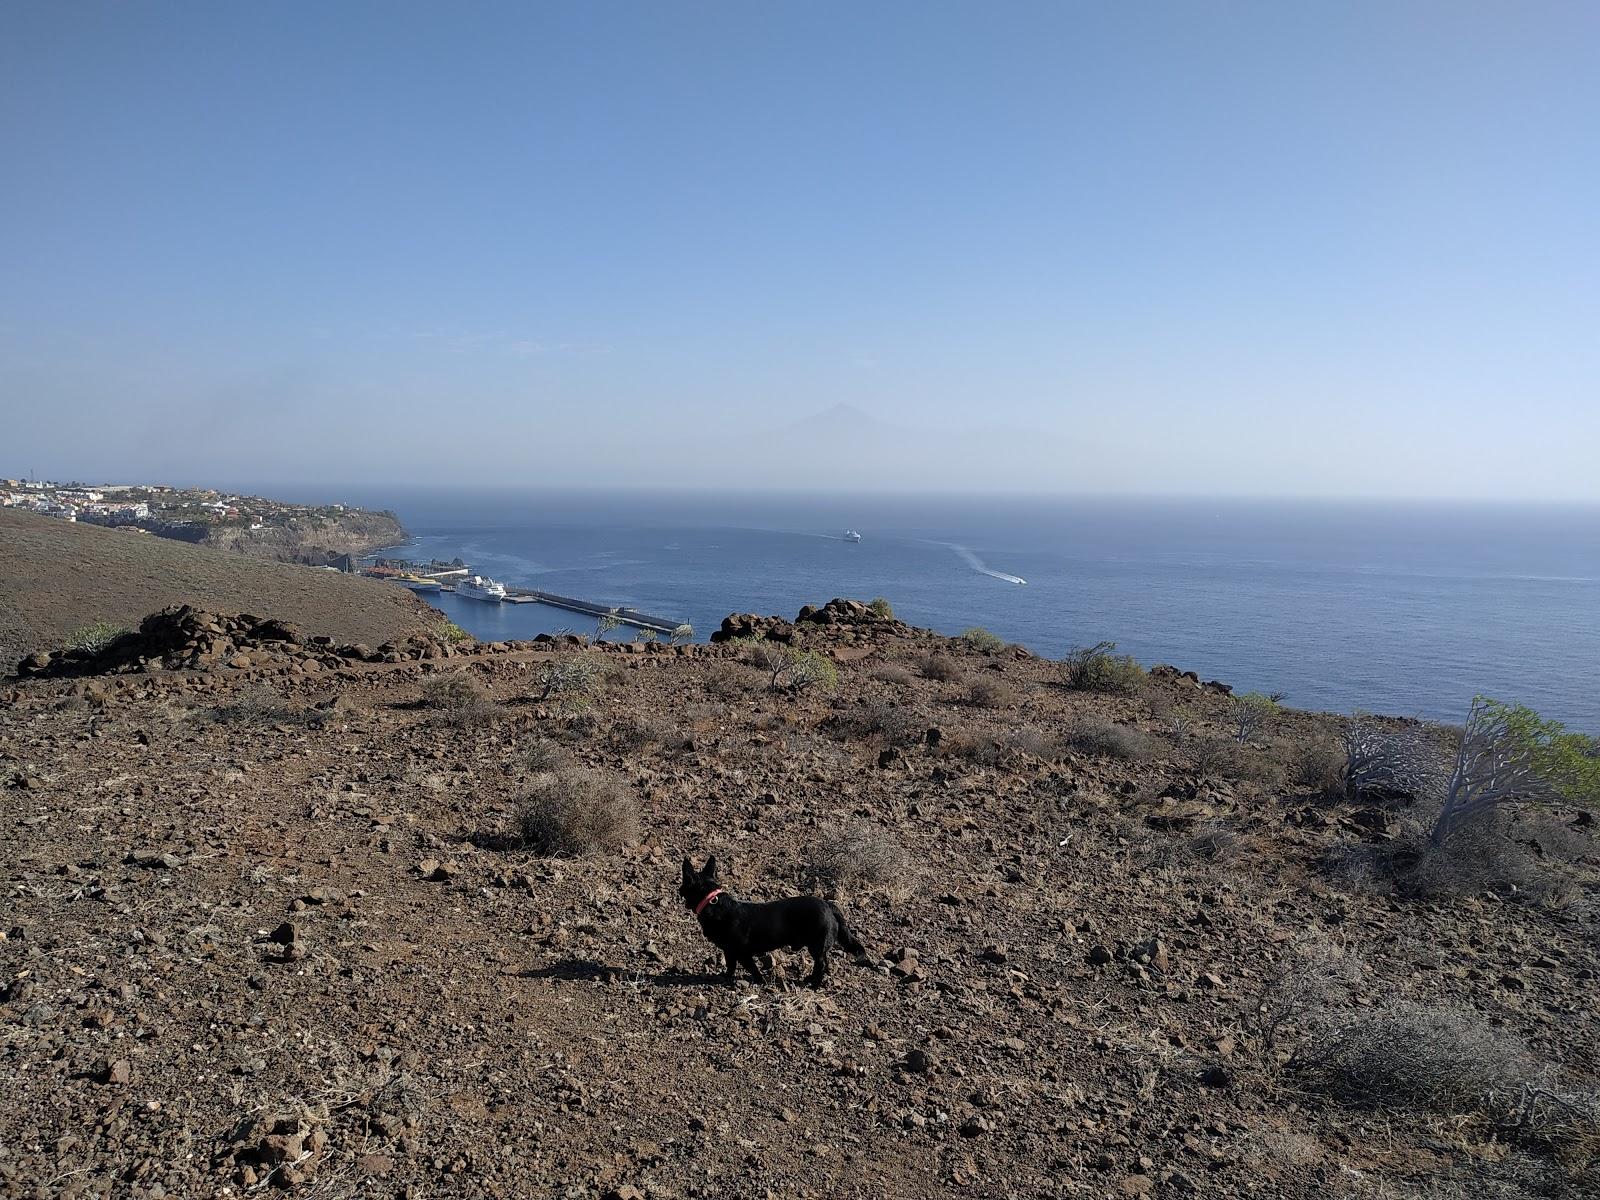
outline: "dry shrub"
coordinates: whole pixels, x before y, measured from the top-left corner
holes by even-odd
[[[1220,824],[1212,823],[1198,829],[1189,842],[1190,848],[1197,857],[1209,861],[1220,861],[1236,856],[1244,841],[1238,833]]]
[[[895,885],[903,882],[907,868],[907,854],[892,834],[876,826],[857,822],[845,827],[822,829],[806,851],[803,864],[805,876],[817,885],[833,889],[857,889],[863,886]]]
[[[1495,1029],[1473,1010],[1394,999],[1374,1009],[1323,1013],[1289,1064],[1308,1084],[1352,1106],[1376,1108],[1419,1108],[1459,1114],[1504,1104],[1541,1075],[1540,1067],[1519,1040]]]
[[[536,737],[528,743],[523,754],[523,764],[530,772],[537,773],[550,771],[565,759],[565,754],[557,743],[548,738]]]
[[[558,654],[541,667],[537,680],[540,691],[538,698],[542,700],[558,697],[568,700],[588,698],[597,692],[606,673],[605,664],[601,658],[586,651]]]
[[[609,729],[610,740],[615,744],[626,748],[641,749],[651,746],[656,746],[668,751],[682,750],[692,739],[673,724],[651,718],[634,715],[626,715],[616,720]]]
[[[1132,762],[1143,762],[1153,757],[1154,749],[1150,739],[1138,729],[1081,713],[1066,727],[1065,744],[1069,748],[1080,753]]]
[[[732,700],[747,694],[752,688],[753,678],[749,672],[735,663],[726,661],[715,661],[706,665],[701,674],[701,682],[706,695],[715,699]]]
[[[990,678],[979,678],[970,685],[967,702],[978,707],[993,708],[1011,708],[1017,704],[1019,697],[1016,689],[1003,680]]]
[[[1491,893],[1515,897],[1531,903],[1558,906],[1571,897],[1571,887],[1552,861],[1534,853],[1517,835],[1517,824],[1510,814],[1490,812],[1460,828],[1441,847],[1419,833],[1404,840],[1385,858],[1395,887],[1404,895],[1428,900]]]
[[[1301,744],[1294,753],[1288,765],[1288,780],[1297,788],[1320,796],[1335,797],[1343,794],[1345,756],[1342,750],[1331,742],[1317,740]]]
[[[466,728],[487,724],[497,713],[497,706],[475,677],[467,671],[459,670],[430,676],[422,684],[422,699],[425,706],[434,711],[438,721],[453,728]]]
[[[1010,754],[1020,752],[1045,761],[1057,759],[1061,750],[1059,742],[1041,729],[1031,726],[1023,726],[997,735],[986,731],[961,728],[946,730],[940,744],[943,753],[982,765],[992,766],[1000,763]]]
[[[827,723],[836,732],[846,737],[880,737],[887,747],[904,747],[921,740],[927,726],[927,717],[916,708],[881,699],[872,699],[863,704],[836,712]]]
[[[258,684],[242,689],[227,702],[213,710],[214,719],[223,723],[244,724],[264,724],[281,723],[295,719],[299,715],[282,694],[266,684]]]
[[[1319,934],[1309,935],[1289,948],[1283,957],[1264,969],[1249,1017],[1265,1048],[1271,1049],[1285,1030],[1299,1027],[1312,1013],[1330,1010],[1349,1003],[1367,971],[1359,958],[1340,945]]]
[[[897,663],[881,663],[873,668],[871,676],[874,680],[899,686],[907,686],[913,682],[914,677],[910,671],[902,665]]]
[[[959,663],[945,654],[932,654],[921,659],[918,665],[919,671],[925,678],[940,682],[957,682],[964,678],[964,673]]]
[[[577,767],[563,767],[536,775],[519,809],[519,831],[523,844],[539,854],[557,857],[571,857],[626,845],[638,836],[639,815],[636,799],[624,779],[608,772]]]
[[[1600,1161],[1600,1092],[1562,1091],[1530,1084],[1523,1089],[1514,1113],[1506,1124],[1510,1131],[1521,1140],[1547,1150],[1564,1163],[1582,1168]]]
[[[981,653],[996,653],[1005,649],[1008,643],[983,627],[971,627],[960,635],[962,642],[972,649]]]

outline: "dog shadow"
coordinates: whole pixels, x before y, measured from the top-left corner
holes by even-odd
[[[518,972],[519,978],[588,982],[633,981],[668,987],[704,987],[726,982],[726,974],[719,972],[694,972],[671,968],[649,973],[588,959],[568,958],[547,965]]]

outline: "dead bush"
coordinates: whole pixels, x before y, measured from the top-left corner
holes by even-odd
[[[832,889],[858,889],[864,886],[894,885],[903,882],[907,867],[907,854],[892,835],[877,826],[858,822],[848,826],[822,829],[806,851],[803,866],[806,877],[815,884]]]
[[[620,777],[605,771],[569,766],[536,775],[520,806],[518,820],[522,844],[539,854],[556,857],[572,857],[625,845],[637,838],[639,820],[637,802],[629,786]]]
[[[1324,936],[1312,934],[1289,947],[1283,957],[1268,965],[1261,975],[1261,983],[1248,1012],[1248,1020],[1268,1051],[1275,1047],[1284,1031],[1301,1029],[1313,1013],[1332,1010],[1349,1003],[1367,971],[1357,956]]]
[[[830,718],[828,724],[832,730],[846,737],[879,738],[887,747],[904,747],[921,740],[927,726],[927,718],[916,708],[881,699],[873,699],[862,704],[841,710]]]
[[[1213,823],[1205,826],[1196,831],[1189,843],[1191,851],[1198,857],[1208,861],[1221,861],[1236,856],[1244,841],[1238,833],[1222,825]]]
[[[701,673],[701,682],[706,695],[715,699],[730,700],[743,696],[752,690],[753,677],[749,671],[732,662],[724,661],[715,661],[706,665]]]
[[[899,686],[907,686],[913,682],[914,677],[910,671],[898,663],[881,663],[874,667],[870,677],[877,681]]]
[[[980,678],[971,683],[968,693],[967,702],[977,707],[994,708],[1011,708],[1017,704],[1019,697],[1017,691],[1004,680],[991,678]]]
[[[1392,848],[1386,859],[1395,888],[1404,895],[1427,900],[1493,893],[1536,904],[1558,906],[1572,895],[1572,887],[1556,866],[1554,855],[1546,860],[1542,846],[1538,854],[1517,834],[1518,824],[1510,814],[1489,812],[1462,827],[1441,847],[1417,831]]]
[[[545,737],[536,737],[527,744],[523,754],[523,765],[532,773],[548,772],[565,760],[565,754],[557,743]]]
[[[1059,745],[1043,730],[1035,726],[1020,726],[1011,731],[1007,738],[1007,742],[1011,747],[1042,760],[1049,761],[1059,757]]]
[[[1504,1104],[1542,1074],[1538,1065],[1520,1041],[1492,1027],[1473,1010],[1394,999],[1372,1009],[1321,1012],[1288,1066],[1310,1085],[1351,1106],[1374,1108],[1418,1108],[1462,1114]]]
[[[655,746],[667,751],[675,751],[684,748],[692,739],[673,724],[651,718],[632,715],[626,715],[614,722],[608,731],[610,740],[615,744],[625,748],[640,749]]]
[[[213,719],[230,724],[266,724],[283,723],[296,719],[299,715],[282,694],[264,683],[243,688],[225,703],[212,710]]]
[[[1064,740],[1067,747],[1080,753],[1132,762],[1146,761],[1153,757],[1154,749],[1150,739],[1136,728],[1107,721],[1100,718],[1084,714],[1076,717],[1067,727]]]
[[[958,682],[964,678],[964,673],[959,663],[947,655],[939,654],[932,654],[921,659],[918,665],[919,671],[925,678],[940,682]]]
[[[424,706],[433,711],[437,721],[453,728],[467,728],[487,724],[497,713],[497,707],[474,675],[464,669],[426,677],[422,685],[422,698]]]
[[[1576,1167],[1586,1167],[1600,1160],[1600,1092],[1565,1091],[1529,1083],[1523,1089],[1514,1112],[1505,1124],[1509,1131],[1520,1140],[1547,1150],[1561,1161]]]
[[[1288,778],[1295,787],[1319,796],[1336,797],[1343,794],[1345,756],[1339,747],[1328,741],[1316,740],[1301,744],[1294,753],[1289,763]]]

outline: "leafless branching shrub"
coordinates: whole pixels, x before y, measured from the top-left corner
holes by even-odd
[[[927,718],[914,707],[882,699],[872,699],[863,704],[844,709],[834,715],[829,722],[831,728],[847,737],[878,737],[887,747],[901,747],[909,745],[921,739],[927,727]]]
[[[524,845],[540,854],[558,857],[572,857],[628,844],[637,837],[639,819],[636,799],[625,781],[611,773],[576,767],[562,767],[534,778],[519,810],[519,830]]]
[[[1087,714],[1080,714],[1069,723],[1065,732],[1065,744],[1071,749],[1086,754],[1132,762],[1146,761],[1153,756],[1154,750],[1149,738],[1140,731],[1130,726],[1116,724]]]
[[[858,822],[847,826],[822,829],[806,851],[803,865],[806,876],[815,884],[834,889],[897,884],[904,880],[908,860],[905,851],[892,835],[876,826]]]
[[[565,754],[557,743],[547,738],[535,737],[524,747],[523,758],[524,765],[530,772],[537,773],[550,771],[565,760]]]
[[[1267,727],[1279,711],[1278,701],[1270,696],[1252,692],[1230,696],[1228,704],[1228,721],[1233,731],[1233,739],[1240,744],[1244,744]]]
[[[1311,1085],[1352,1106],[1378,1108],[1418,1108],[1461,1113],[1502,1106],[1543,1073],[1522,1043],[1495,1029],[1474,1011],[1397,999],[1376,1008],[1325,1013],[1289,1062],[1289,1067]]]
[[[1287,1030],[1302,1030],[1311,1014],[1348,1004],[1367,972],[1359,958],[1339,944],[1322,936],[1310,935],[1288,948],[1284,956],[1265,970],[1247,1018],[1268,1052],[1276,1048]]]
[[[1434,899],[1495,893],[1534,904],[1555,905],[1570,897],[1570,887],[1553,864],[1542,860],[1515,836],[1513,820],[1505,813],[1488,813],[1470,823],[1442,845],[1422,836],[1408,838],[1390,856],[1394,884],[1402,894],[1416,898]]]
[[[1585,1167],[1600,1161],[1600,1092],[1563,1090],[1529,1083],[1525,1085],[1517,1099],[1515,1108],[1504,1124],[1509,1131],[1521,1140],[1546,1149],[1563,1162],[1576,1167]]]
[[[1366,720],[1354,719],[1346,724],[1341,736],[1344,755],[1343,790],[1353,800],[1417,799],[1434,794],[1442,783],[1443,763],[1437,748],[1423,728],[1412,726],[1396,729],[1384,728]]]

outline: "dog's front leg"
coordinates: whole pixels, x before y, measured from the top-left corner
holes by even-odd
[[[724,951],[726,967],[726,978],[729,985],[732,986],[736,985],[736,972],[739,964],[738,960],[732,951],[725,949]]]
[[[763,974],[757,961],[753,955],[744,959],[744,964],[757,984],[764,986],[768,981]]]

